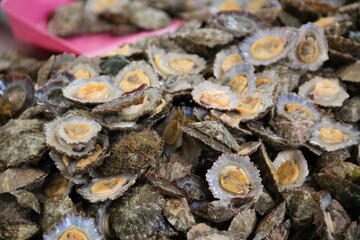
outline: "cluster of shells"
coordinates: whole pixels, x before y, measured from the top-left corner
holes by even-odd
[[[64,54],[52,56],[38,68],[36,83],[27,75],[15,73],[17,58],[0,58],[0,103],[0,239],[55,239],[68,240],[119,239],[123,240],[164,239],[214,240],[219,239],[239,240],[244,239],[269,240],[330,239],[343,240],[360,239],[360,132],[360,3],[336,0],[327,1],[225,0],[187,1],[182,8],[181,17],[196,18],[185,22],[176,32],[143,39],[134,44],[125,44],[94,58]],[[165,5],[173,1],[147,1]]]

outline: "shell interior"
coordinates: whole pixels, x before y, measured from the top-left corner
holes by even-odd
[[[246,94],[243,96],[238,100],[238,104],[236,109],[239,114],[239,119],[242,121],[246,121],[254,119],[263,115],[268,109],[274,105],[273,98],[272,100],[272,95],[269,93],[249,93],[251,94]]]
[[[256,74],[256,80],[255,82],[256,88],[255,92],[262,92],[273,93],[275,90],[277,86],[277,85],[280,81],[278,74],[273,70],[267,70]]]
[[[241,63],[242,61],[243,63],[243,58],[240,53],[240,51],[237,46],[234,45],[230,47],[222,50],[216,54],[213,69],[213,73],[216,78],[220,78],[221,77],[225,74],[232,68],[236,65]]]
[[[221,199],[232,198],[237,198],[254,197],[254,199],[258,199],[263,191],[263,187],[261,183],[259,172],[251,162],[249,157],[245,156],[227,155],[222,155],[215,163],[214,161],[213,168],[209,169],[206,175],[206,178],[209,184],[210,189],[213,194],[215,198]]]
[[[240,95],[252,92],[255,90],[255,80],[254,69],[252,65],[247,63],[241,63],[239,64],[234,66],[230,69],[227,72],[224,76],[226,84],[231,87],[231,90],[235,93]]]

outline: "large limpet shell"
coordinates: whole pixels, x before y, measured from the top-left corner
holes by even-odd
[[[240,53],[240,51],[237,46],[234,45],[230,47],[222,50],[216,54],[213,67],[213,73],[216,78],[220,78],[221,77],[228,72],[231,68],[240,63],[243,62],[243,58]]]
[[[222,154],[218,159],[213,165],[212,168],[207,171],[206,178],[209,184],[209,187],[215,198],[221,199],[232,198],[239,198],[252,197],[256,200],[259,198],[263,190],[263,186],[261,183],[260,173],[258,169],[257,170],[251,161],[250,163],[250,158],[246,156],[228,155]]]
[[[327,79],[320,77],[316,77],[305,83],[299,87],[299,95],[310,100],[310,102],[323,106],[328,107],[341,107],[346,99],[349,98],[349,95],[340,84],[338,80],[334,79]]]
[[[321,122],[316,125],[312,134],[310,141],[311,144],[319,147],[324,150],[329,152],[334,151],[354,145],[355,145],[359,142],[360,136],[359,132],[350,125],[342,124],[325,119],[324,118]]]
[[[295,40],[298,36],[297,32],[293,30],[284,28],[274,28],[268,29],[259,30],[252,35],[248,37],[239,45],[242,55],[246,61],[255,66],[262,65],[268,65],[277,61],[285,57],[288,53],[294,46]]]
[[[328,47],[326,39],[323,30],[315,24],[311,23],[307,23],[299,28],[298,32],[299,34],[294,48],[289,52],[289,57],[292,62],[290,67],[297,69],[307,69],[313,71],[317,70],[325,61],[329,58],[327,53]]]
[[[135,179],[136,181],[137,176],[136,174],[126,173],[121,174],[104,178],[98,178],[92,179],[91,183],[83,187],[78,189],[77,191],[81,196],[91,202],[96,202],[116,199],[123,195],[128,188],[135,184]]]
[[[98,104],[111,101],[121,96],[122,92],[121,90],[114,86],[114,84],[110,78],[106,76],[101,76],[93,78],[85,79],[83,78],[73,81],[63,89],[63,96],[75,102],[83,104]]]

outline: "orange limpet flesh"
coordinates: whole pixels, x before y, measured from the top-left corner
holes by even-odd
[[[323,79],[325,80],[320,80],[320,81],[316,83],[314,90],[314,99],[316,100],[320,100],[324,98],[330,98],[335,96],[339,93],[340,89],[340,86],[335,82],[329,80]]]
[[[156,54],[154,55],[153,56],[154,63],[159,70],[164,74],[166,75],[170,75],[170,72],[166,70],[161,63],[161,59],[165,56],[160,54]]]
[[[117,55],[125,55],[129,53],[131,48],[130,47],[128,44],[127,44],[123,45],[123,46],[111,51],[110,51],[105,54],[110,57]]]
[[[268,1],[266,0],[253,0],[247,5],[246,10],[251,11],[259,10],[260,9],[265,7]]]
[[[297,56],[300,60],[301,61],[305,63],[311,63],[315,61],[318,55],[318,49],[317,45],[316,40],[310,37],[306,39],[302,41],[301,41],[297,47],[297,51],[296,52]]]
[[[76,166],[81,168],[91,164],[95,162],[96,161],[98,157],[103,151],[100,145],[97,144],[95,147],[95,153],[92,155],[86,158],[79,160],[76,164]]]
[[[286,104],[285,108],[286,112],[290,114],[296,112],[301,112],[305,113],[308,117],[310,119],[314,119],[314,116],[310,109],[309,109],[305,107],[300,104]]]
[[[171,145],[175,143],[178,139],[181,132],[180,128],[181,126],[181,124],[179,120],[170,120],[163,132],[162,137],[164,140],[166,144]]]
[[[283,185],[287,185],[292,183],[296,181],[298,179],[299,175],[299,169],[297,165],[292,160],[288,160],[290,161],[287,161],[280,166],[277,172],[278,178],[279,183]]]
[[[126,92],[129,92],[134,90],[141,86],[142,84],[146,84],[148,86],[150,85],[150,81],[149,77],[145,74],[143,73],[142,69],[135,69],[137,70],[127,72],[121,81],[120,80],[119,88]]]
[[[249,52],[252,57],[258,60],[264,60],[264,61],[273,59],[283,52],[283,51],[285,47],[285,40],[282,38],[278,36],[268,36],[259,39],[254,42],[250,47]]]
[[[125,182],[125,179],[123,178],[118,177],[114,177],[112,178],[100,181],[92,185],[90,190],[92,194],[96,195],[100,195],[111,194],[116,191],[117,191],[119,187],[123,186]]]
[[[85,138],[90,135],[93,131],[93,128],[87,124],[78,123],[74,123],[74,124],[65,125],[64,130],[68,137],[74,140],[79,140]]]
[[[250,184],[248,180],[248,178],[244,171],[241,169],[229,169],[220,176],[220,183],[222,187],[228,191],[233,193],[242,195],[247,194],[250,190]]]
[[[256,85],[256,86],[260,86],[266,84],[271,84],[272,82],[272,80],[268,78],[259,78],[258,80],[257,78]]]
[[[228,72],[231,68],[240,63],[243,62],[243,57],[239,54],[232,54],[224,58],[221,64],[221,69],[223,73],[224,73]]]
[[[77,229],[73,228],[66,231],[62,234],[58,240],[89,240],[89,238],[84,233]]]
[[[169,63],[170,68],[171,68],[175,71],[179,73],[187,73],[191,71],[194,67],[195,66],[195,62],[191,59],[185,58],[174,58],[170,60]]]
[[[84,78],[88,79],[89,78],[91,77],[91,73],[88,70],[84,69],[80,69],[78,70],[74,73],[74,75],[75,79]]]
[[[117,4],[118,0],[99,0],[95,1],[92,5],[92,9],[97,12],[100,12],[107,8],[111,7],[115,7]]]
[[[227,0],[223,1],[219,7],[219,11],[235,11],[240,10],[240,6],[239,5],[236,1],[230,0]]]
[[[241,99],[238,104],[237,111],[238,111],[243,114],[249,115],[253,115],[257,113],[259,110],[261,106],[261,100],[257,98],[251,97],[246,97],[242,99]]]
[[[240,94],[246,93],[248,90],[248,78],[246,76],[242,75],[236,75],[238,76],[234,76],[230,82],[229,82],[232,87],[232,91],[237,93]]]
[[[331,17],[325,17],[321,18],[315,22],[313,23],[322,28],[324,28],[333,24],[337,22],[336,21],[335,18]]]
[[[341,141],[345,139],[346,137],[347,136],[343,134],[341,130],[340,131],[337,127],[331,126],[327,127],[325,127],[320,129],[320,137],[327,140],[332,141]]]
[[[101,100],[105,99],[108,95],[108,91],[109,87],[108,85],[104,83],[94,82],[89,82],[84,86],[78,89],[78,90],[75,95],[76,98],[84,100]]]
[[[206,105],[210,105],[215,104],[221,107],[226,107],[230,105],[231,101],[229,96],[225,93],[221,91],[213,90],[206,90],[208,91],[204,91],[201,96],[200,99],[201,102]]]

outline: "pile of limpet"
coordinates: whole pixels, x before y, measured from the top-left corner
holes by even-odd
[[[136,240],[151,239],[228,240],[257,239],[277,240],[322,239],[350,240],[360,238],[360,129],[360,4],[352,1],[250,1],[224,0],[220,1],[187,1],[185,9],[197,19],[187,21],[174,33],[143,39],[134,44],[126,44],[95,58],[65,54],[52,56],[38,70],[36,83],[27,75],[15,73],[5,68],[0,81],[0,239],[39,239],[84,240],[107,239]]]

